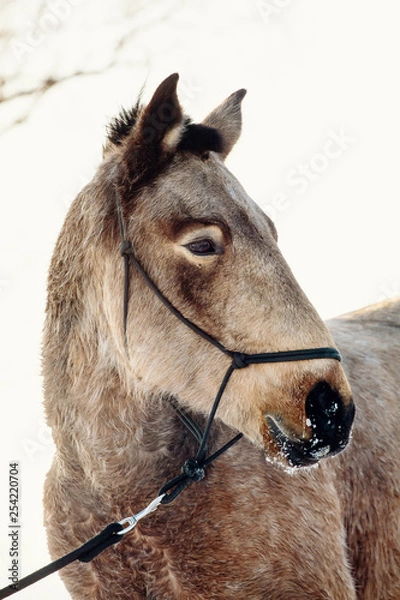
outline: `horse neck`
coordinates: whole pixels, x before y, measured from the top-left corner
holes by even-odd
[[[51,311],[48,317],[45,332],[43,371],[45,392],[45,406],[48,422],[52,429],[57,452],[57,458],[64,471],[70,470],[70,478],[74,469],[79,469],[82,477],[91,481],[93,486],[100,489],[112,485],[122,476],[136,482],[143,473],[154,470],[154,465],[170,462],[169,457],[175,440],[182,437],[182,426],[171,405],[169,398],[161,393],[143,390],[138,381],[127,379],[126,370],[120,363],[106,324],[99,311],[95,320],[91,318],[66,318],[69,327],[60,326],[59,313]]]
[[[90,495],[97,494],[101,499],[116,496],[131,498],[140,503],[145,490],[148,497],[155,496],[162,485],[180,473],[181,466],[187,458],[195,456],[198,444],[193,436],[182,423],[173,407],[171,396],[160,392],[144,390],[139,382],[126,376],[127,371],[119,361],[110,336],[106,336],[107,328],[100,316],[94,327],[84,334],[71,331],[72,338],[69,343],[59,344],[61,355],[57,354],[50,359],[50,351],[46,351],[45,369],[46,407],[49,423],[52,427],[57,451],[56,461],[69,482],[85,481],[85,488]],[[48,326],[45,338],[54,344],[54,328]],[[220,426],[215,426],[210,440],[213,444],[219,436]],[[198,415],[194,417],[203,427],[206,419]],[[71,369],[65,368],[70,363]]]
[[[82,389],[75,385],[73,390],[66,394],[65,408],[62,427],[53,427],[53,432],[60,459],[65,467],[74,469],[78,466],[87,480],[99,490],[114,486],[122,477],[126,486],[137,485],[146,473],[156,472],[163,463],[174,463],[174,446],[182,437],[182,427],[170,403],[169,398],[156,394],[145,394],[141,391],[133,389],[128,390],[122,385],[116,373],[104,373],[103,382],[97,376],[94,385],[92,377],[88,377],[86,383],[82,382]],[[161,475],[158,484],[163,484]]]
[[[154,470],[154,465],[170,464],[175,468],[175,444],[194,444],[176,415],[167,396],[159,392],[143,389],[140,383],[129,375],[129,362],[124,348],[122,323],[118,344],[110,322],[110,315],[105,313],[105,305],[101,285],[101,270],[107,262],[101,254],[101,246],[88,240],[96,239],[103,227],[93,211],[92,195],[88,193],[78,198],[71,208],[56,246],[49,273],[47,313],[44,335],[43,356],[43,372],[47,420],[52,429],[57,452],[57,459],[64,471],[70,469],[69,478],[75,468],[96,487],[115,485],[115,477],[121,478],[121,467],[126,477],[136,480],[141,474]]]

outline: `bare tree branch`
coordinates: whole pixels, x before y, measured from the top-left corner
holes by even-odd
[[[138,34],[142,34],[156,24],[166,23],[187,0],[172,0],[163,3],[154,1],[150,4],[144,0],[133,2],[122,0],[113,3],[113,19],[109,20],[107,13],[102,16],[104,25],[110,32],[110,37],[107,41],[110,45],[108,60],[100,67],[95,67],[95,56],[93,56],[93,66],[88,64],[87,68],[82,67],[78,60],[75,68],[73,59],[70,64],[65,60],[75,35],[83,41],[94,30],[90,18],[77,26],[74,20],[80,5],[75,8],[72,0],[60,0],[58,5],[38,0],[26,20],[15,19],[17,8],[24,14],[23,0],[3,0],[1,11],[3,18],[0,34],[0,67],[0,108],[22,98],[33,99],[17,111],[18,116],[10,121],[3,132],[27,120],[32,111],[50,89],[64,82],[85,76],[96,76],[121,65],[133,66],[138,63],[136,58],[126,59],[132,45],[132,57],[136,56],[134,44]],[[65,72],[57,72],[56,65],[46,70],[42,68],[51,53],[60,57]],[[58,45],[59,40],[67,47],[63,53]],[[34,69],[35,61],[39,64],[37,77]],[[27,79],[32,81],[27,86]],[[43,55],[43,61],[38,60]],[[45,32],[47,26],[50,31]]]

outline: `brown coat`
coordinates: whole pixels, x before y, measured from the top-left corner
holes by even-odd
[[[162,484],[179,473],[184,460],[196,453],[196,443],[173,410],[172,397],[199,421],[203,423],[230,360],[171,316],[137,273],[131,272],[129,308],[125,341],[121,312],[123,280],[115,192],[120,194],[128,238],[132,240],[139,261],[176,308],[229,348],[251,353],[333,345],[333,338],[295,281],[277,246],[275,228],[222,163],[240,134],[242,90],[234,94],[197,126],[184,117],[176,96],[177,75],[162,83],[146,108],[138,107],[118,118],[111,127],[104,160],[95,177],[72,204],[56,247],[50,268],[43,359],[47,417],[58,449],[45,487],[45,511],[50,551],[54,558],[80,545],[110,522],[137,513],[155,497]],[[330,359],[252,366],[234,373],[219,407],[210,442],[210,453],[240,429],[246,437],[209,467],[205,480],[192,484],[170,506],[163,506],[90,564],[76,563],[61,572],[72,598],[79,600],[172,599],[371,600],[400,598],[398,511],[399,464],[394,443],[398,413],[395,357],[399,350],[400,304],[393,304],[332,322],[333,336],[344,356],[344,367]],[[352,399],[346,372],[358,406],[353,438],[347,451],[330,459],[346,442]],[[309,397],[321,382],[328,392],[318,398],[318,427],[314,424]],[[292,447],[296,447],[300,458],[317,463],[312,469],[293,469]]]

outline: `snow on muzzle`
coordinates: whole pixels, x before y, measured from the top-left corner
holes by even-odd
[[[279,420],[266,415],[267,425],[271,436],[279,448],[280,453],[286,460],[290,466],[297,467],[309,466],[315,464],[322,458],[335,455],[344,449],[348,443],[355,412],[354,402],[344,404],[341,395],[326,382],[322,381],[315,385],[309,394],[305,402],[306,421],[311,433],[311,437],[304,439],[293,439],[284,432],[279,425]]]

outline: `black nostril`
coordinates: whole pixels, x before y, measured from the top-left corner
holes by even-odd
[[[331,387],[328,383],[323,381],[318,383],[311,391],[306,400],[305,410],[308,422],[312,429],[312,437],[310,441],[310,446],[313,450],[329,446],[331,454],[336,452],[345,447],[348,441],[350,431],[354,415],[354,407],[351,402],[348,407],[344,404],[341,395]]]
[[[317,417],[318,415],[321,417],[333,417],[339,409],[342,404],[341,396],[331,388],[329,384],[325,382],[319,382],[310,393],[306,401],[306,409],[307,415]],[[310,415],[307,414],[309,410]]]

